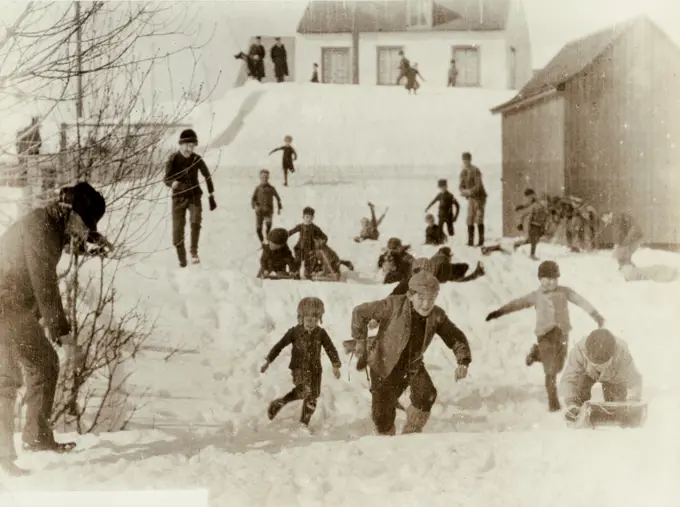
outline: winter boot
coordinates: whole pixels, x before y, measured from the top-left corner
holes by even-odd
[[[424,412],[411,405],[406,409],[407,419],[402,430],[402,434],[420,433],[428,421],[430,416],[430,412]]]
[[[548,398],[549,412],[556,412],[561,410],[561,407],[558,396],[556,375],[545,375],[545,385]]]
[[[375,430],[378,436],[395,436],[396,434],[396,427],[394,424],[389,430],[385,432],[381,432],[376,428]]]
[[[268,411],[268,416],[269,420],[273,420],[280,411],[286,404],[282,399],[275,399],[269,404]]]
[[[303,404],[302,406],[300,422],[306,426],[309,425],[310,420],[316,409],[317,402],[316,398],[308,397],[303,400]]]
[[[533,344],[529,352],[526,357],[526,366],[530,366],[536,362],[540,362],[539,349],[537,344]]]
[[[474,246],[474,229],[475,231],[474,225],[470,225],[469,227],[468,225],[468,241],[467,245],[471,247]]]
[[[183,268],[187,266],[187,257],[186,250],[183,244],[181,246],[177,246],[176,249],[180,267]]]
[[[198,256],[198,248],[201,228],[200,225],[196,225],[192,224],[191,229],[191,239],[190,250],[192,258],[192,263],[199,263]]]
[[[11,478],[22,477],[30,474],[29,471],[21,468],[16,465],[13,459],[8,458],[0,459],[0,478]]]
[[[484,245],[485,237],[485,228],[484,224],[478,224],[478,241],[477,246],[481,247],[482,246]]]

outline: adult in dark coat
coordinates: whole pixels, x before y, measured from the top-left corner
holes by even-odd
[[[49,340],[65,348],[71,358],[77,349],[70,334],[71,327],[64,310],[59,289],[57,266],[65,246],[72,237],[78,248],[97,234],[96,226],[106,210],[104,197],[87,183],[80,183],[75,186],[62,189],[59,201],[32,211],[10,226],[0,239],[0,377],[0,473],[11,476],[23,475],[28,472],[15,466],[16,454],[13,442],[14,409],[17,399],[17,391],[22,385],[21,368],[25,375],[27,413],[23,433],[24,450],[66,452],[75,446],[74,442],[56,443],[50,422],[59,371],[58,356]]]
[[[261,37],[255,37],[255,42],[251,45],[247,56],[253,61],[252,65],[253,73],[252,77],[260,81],[265,77],[264,60],[266,53],[265,49],[261,42]]]
[[[284,82],[289,73],[287,59],[287,54],[285,46],[281,42],[280,38],[278,36],[275,40],[275,44],[270,51],[271,58],[274,65],[274,69],[277,82]]]

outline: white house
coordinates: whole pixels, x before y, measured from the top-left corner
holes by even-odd
[[[430,86],[446,87],[450,61],[455,58],[458,71],[457,86],[497,89],[518,89],[532,77],[531,56],[528,26],[520,0],[402,0],[346,1],[313,0],[308,5],[299,24],[295,50],[296,81],[307,81],[311,75],[313,64],[318,63],[320,81],[326,83],[341,83],[394,85],[398,76],[399,52],[402,48],[410,62],[417,62],[420,72]]]

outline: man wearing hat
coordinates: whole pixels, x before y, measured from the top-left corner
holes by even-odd
[[[471,361],[470,348],[465,334],[449,320],[443,309],[435,305],[439,290],[439,283],[435,277],[426,271],[421,271],[409,279],[409,291],[404,295],[388,297],[378,301],[361,304],[354,308],[352,316],[352,338],[356,340],[358,360],[357,369],[363,369],[369,365],[372,399],[372,417],[377,433],[381,435],[396,435],[395,418],[400,396],[410,386],[411,405],[407,409],[407,420],[402,430],[403,434],[421,432],[429,418],[431,408],[436,400],[437,392],[423,362],[425,352],[431,343],[435,334],[439,335],[456,356],[458,366],[455,372],[455,380],[467,377],[467,369]],[[371,346],[367,347],[368,325],[373,320],[379,323],[378,333]]]
[[[285,46],[281,42],[280,37],[276,37],[275,42],[270,51],[270,55],[274,66],[274,70],[277,82],[285,82],[285,77],[289,75],[287,60],[287,54]]]
[[[65,246],[73,239],[76,248],[97,236],[96,228],[106,209],[104,197],[85,182],[61,190],[59,201],[34,210],[10,226],[0,239],[0,257],[3,261],[0,267],[0,473],[11,476],[23,475],[28,472],[15,466],[16,454],[13,441],[14,408],[17,400],[17,391],[22,385],[22,368],[25,377],[27,414],[22,437],[24,449],[28,451],[44,451],[67,452],[75,446],[74,442],[56,443],[50,421],[59,372],[58,356],[51,342],[64,347],[68,356],[78,355],[70,324],[66,317],[59,289],[57,266]]]
[[[599,381],[602,385],[603,394],[605,402],[640,401],[642,390],[642,377],[637,368],[627,345],[623,340],[616,338],[608,329],[596,329],[586,338],[577,343],[569,355],[568,361],[561,382],[567,411],[564,417],[569,421],[574,421],[578,418],[582,405],[591,399],[591,392],[593,385]]]
[[[266,53],[265,49],[261,41],[261,37],[257,36],[251,45],[247,56],[252,60],[253,64],[252,66],[253,70],[252,77],[260,82],[265,77],[264,60]]]
[[[185,243],[185,235],[186,215],[189,211],[191,230],[190,253],[194,264],[199,264],[198,249],[202,219],[202,192],[198,179],[198,171],[202,174],[208,189],[210,210],[213,211],[217,206],[214,196],[215,189],[208,169],[202,157],[193,152],[198,143],[197,135],[193,129],[187,129],[181,132],[179,142],[180,150],[169,157],[167,164],[164,181],[166,185],[172,189],[172,208],[173,244],[176,249],[180,267],[187,267],[187,257]]]

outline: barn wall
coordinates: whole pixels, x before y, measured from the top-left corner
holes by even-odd
[[[564,190],[564,103],[561,95],[555,95],[521,109],[504,113],[502,121],[503,153],[503,232],[505,236],[517,235],[515,206],[522,202],[524,189],[532,188],[541,196],[545,194],[562,195]]]
[[[635,217],[645,231],[648,241],[652,243],[668,243],[672,234],[656,219],[659,214],[676,215],[678,207],[672,206],[666,190],[668,178],[660,177],[663,173],[668,173],[674,151],[663,137],[671,123],[677,125],[676,119],[668,117],[679,112],[669,113],[669,102],[678,100],[667,85],[655,82],[670,76],[654,76],[652,62],[657,61],[656,68],[668,65],[669,54],[654,50],[658,37],[647,22],[634,24],[612,47],[581,74],[565,85],[566,192],[589,200],[601,214],[606,211],[628,211]],[[604,244],[612,241],[609,233],[605,231],[601,239]],[[659,88],[659,97],[654,98],[655,88]]]

